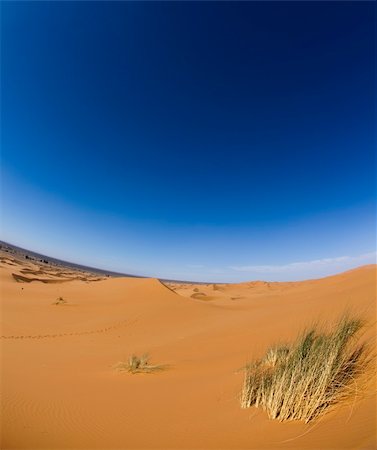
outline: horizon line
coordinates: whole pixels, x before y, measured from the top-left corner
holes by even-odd
[[[166,278],[162,278],[154,276],[139,275],[114,271],[92,266],[88,266],[70,261],[64,260],[28,249],[16,245],[2,240],[0,240],[0,249],[4,245],[14,249],[23,251],[25,254],[31,254],[35,256],[41,257],[51,261],[62,265],[67,264],[68,266],[72,266],[76,268],[86,269],[88,271],[92,271],[109,276],[118,277],[141,278],[156,279],[163,282],[171,282],[193,284],[239,284],[259,281],[273,283],[279,282],[280,283],[288,283],[318,280],[334,276],[364,267],[371,266],[377,266],[377,262],[374,263],[362,264],[353,268],[347,269],[343,271],[328,275],[316,278],[308,278],[303,280],[285,281],[274,281],[259,279],[251,279],[247,281],[235,282],[223,282],[201,281],[186,280]]]

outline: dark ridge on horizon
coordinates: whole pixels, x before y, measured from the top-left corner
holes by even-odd
[[[38,259],[46,260],[55,264],[83,270],[97,274],[107,275],[115,277],[127,277],[146,278],[148,277],[136,275],[117,272],[107,270],[79,264],[68,261],[63,260],[46,255],[33,251],[0,240],[0,248],[8,247],[23,255],[30,255]]]
[[[83,270],[91,273],[104,275],[114,277],[121,277],[144,278],[156,278],[162,282],[170,282],[192,284],[214,284],[211,282],[200,282],[183,280],[169,279],[159,278],[151,276],[151,277],[139,275],[117,272],[111,271],[104,269],[87,266],[68,261],[63,260],[56,258],[23,248],[7,242],[0,240],[0,249],[4,249],[8,248],[13,250],[25,256],[32,256],[39,260],[45,260],[52,263],[60,266]],[[215,283],[218,284],[230,284],[228,283]]]

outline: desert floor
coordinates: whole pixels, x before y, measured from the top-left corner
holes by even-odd
[[[365,338],[374,340],[376,333],[376,266],[367,266],[327,278],[302,282],[278,283],[253,282],[234,285],[199,285],[172,283],[163,284],[155,279],[127,278],[108,278],[74,270],[54,267],[1,253],[1,414],[2,449],[235,449],[376,449],[376,380],[373,370],[367,375],[369,380],[356,396],[311,424],[272,421],[260,408],[240,409],[239,398],[243,377],[242,368],[248,361],[261,356],[270,345],[294,339],[299,332],[317,320],[331,322],[347,310],[368,320]],[[152,363],[168,365],[165,370],[150,374],[132,374],[115,370],[114,365],[134,354],[149,353]],[[67,303],[53,304],[61,296]]]

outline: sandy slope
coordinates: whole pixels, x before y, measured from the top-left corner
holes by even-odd
[[[169,284],[168,288],[155,279],[104,279],[97,281],[74,280],[61,283],[17,282],[11,274],[22,269],[3,261],[1,271],[2,448],[37,449],[137,449],[142,448],[183,449],[319,449],[376,449],[376,420],[375,379],[373,375],[361,398],[340,407],[312,425],[297,423],[281,423],[267,419],[264,412],[253,408],[240,410],[238,398],[243,376],[239,369],[251,358],[260,356],[271,344],[293,338],[302,328],[317,319],[333,320],[347,308],[368,319],[370,324],[365,337],[375,337],[376,267],[368,266],[329,278],[296,283],[245,283],[237,285],[201,286]],[[148,352],[153,362],[168,364],[168,370],[153,374],[132,375],[115,371],[112,366],[132,354]],[[57,306],[52,304],[61,295],[68,303]],[[201,298],[190,297],[199,292],[206,294]]]

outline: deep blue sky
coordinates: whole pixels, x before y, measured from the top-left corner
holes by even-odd
[[[162,277],[200,280],[233,281],[251,279],[296,279],[329,274],[374,260],[375,242],[375,57],[375,2],[94,2],[1,2],[2,185],[2,239],[59,258],[110,269]]]

